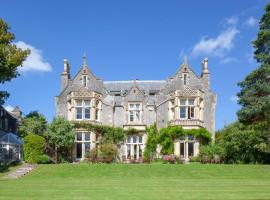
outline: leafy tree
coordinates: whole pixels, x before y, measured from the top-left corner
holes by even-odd
[[[253,43],[255,49],[254,56],[261,65],[247,76],[244,81],[243,81],[238,84],[241,88],[241,90],[238,94],[239,100],[239,104],[243,107],[237,112],[239,121],[247,125],[265,121],[270,121],[270,2],[265,9],[265,13],[262,17],[260,21],[260,26],[257,38]]]
[[[225,163],[270,163],[270,127],[266,128],[264,127],[265,131],[257,131],[263,128],[257,128],[258,124],[255,126],[247,126],[239,122],[235,122],[227,126],[221,130],[217,132],[217,138],[215,143],[219,148],[223,150],[222,158]],[[263,123],[258,126],[264,126]]]
[[[64,160],[65,161],[70,161],[71,159],[71,147],[74,142],[75,137],[75,133],[73,132],[71,124],[65,119],[60,117],[59,118],[55,118],[52,122],[48,127],[45,133],[45,136],[48,142],[57,152],[61,157],[59,158]]]
[[[47,127],[47,122],[45,117],[41,114],[36,111],[32,111],[34,112],[30,112],[25,118],[23,118],[19,127],[19,132],[22,137],[24,137],[30,134],[32,134],[43,135]]]
[[[30,50],[23,50],[19,48],[17,48],[13,43],[13,39],[14,41],[15,37],[13,33],[9,32],[10,27],[8,25],[4,20],[0,18],[0,83],[2,84],[6,82],[6,81],[10,81],[12,78],[16,78],[19,74],[17,70],[19,66],[21,66],[23,62],[26,58],[29,53],[30,55]],[[6,91],[0,91],[0,105],[4,104],[5,100],[9,97],[9,93]]]

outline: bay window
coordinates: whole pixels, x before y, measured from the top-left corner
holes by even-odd
[[[91,114],[90,100],[76,100],[75,107],[76,116],[76,120],[90,120]]]
[[[195,117],[195,99],[193,98],[185,98],[180,99],[180,109],[179,107],[180,113],[179,111],[180,115],[180,119],[194,119]]]

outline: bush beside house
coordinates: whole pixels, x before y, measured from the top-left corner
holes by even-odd
[[[45,153],[45,143],[46,143],[44,138],[38,135],[34,134],[28,134],[24,139],[24,158],[26,162],[33,163],[48,163],[49,161],[48,157]]]

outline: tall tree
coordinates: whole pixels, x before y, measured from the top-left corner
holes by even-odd
[[[19,127],[19,132],[22,137],[24,137],[30,134],[32,134],[43,135],[47,127],[47,123],[46,119],[43,115],[36,111],[32,111],[24,118],[22,120]]]
[[[0,84],[2,84],[6,82],[6,81],[10,81],[12,78],[16,78],[19,74],[17,69],[20,65],[21,67],[23,62],[30,53],[30,50],[23,50],[19,48],[18,49],[14,43],[13,45],[13,39],[14,41],[15,37],[13,33],[9,32],[10,27],[8,25],[4,20],[0,18]],[[9,93],[6,91],[0,91],[0,105],[4,104],[5,100],[9,97]]]
[[[256,39],[253,43],[255,49],[254,56],[257,61],[260,65],[257,69],[250,73],[243,81],[238,84],[241,88],[241,90],[238,94],[239,100],[239,104],[243,107],[237,112],[239,121],[247,125],[270,121],[270,3],[265,7],[265,12],[260,21],[259,31]]]

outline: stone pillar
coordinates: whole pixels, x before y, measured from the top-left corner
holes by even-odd
[[[174,141],[174,155],[179,156],[180,156],[180,144],[179,140],[175,140],[177,141]]]
[[[93,97],[91,100],[90,107],[91,105],[91,109],[90,113],[91,111],[90,116],[90,120],[93,121],[95,120],[95,111],[96,113],[95,102],[96,101]]]
[[[196,141],[194,144],[194,155],[195,157],[199,155],[199,144],[200,146],[199,142]]]

